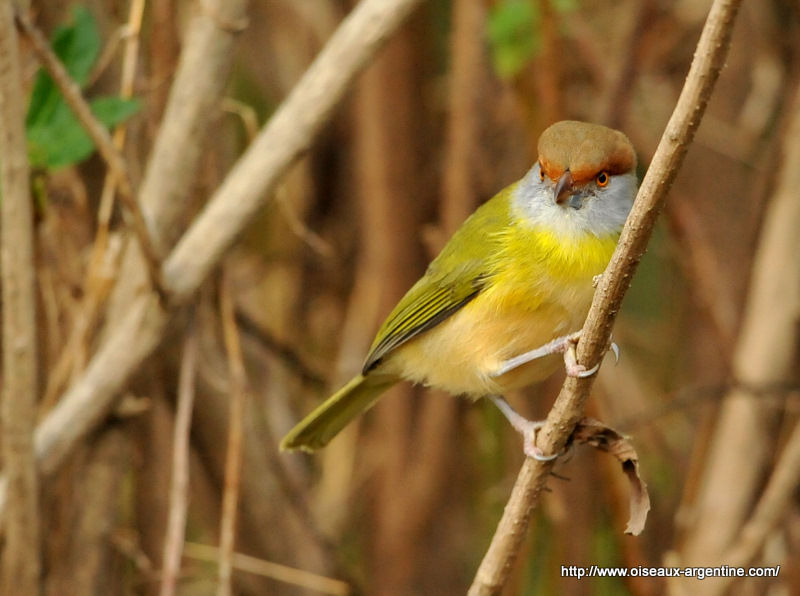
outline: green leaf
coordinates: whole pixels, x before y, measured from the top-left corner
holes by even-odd
[[[86,159],[95,149],[94,144],[66,104],[60,92],[49,75],[42,68],[37,75],[32,93],[26,120],[26,130],[31,164],[38,167],[52,169],[72,165]],[[62,62],[71,77],[82,89],[86,85],[88,77],[101,49],[101,41],[95,19],[84,6],[76,6],[73,12],[71,24],[60,27],[55,32],[52,43],[53,50]],[[104,97],[90,102],[91,111],[103,125],[110,127],[120,123],[139,110],[140,104],[137,100],[126,100],[114,97]]]
[[[93,113],[104,125],[110,128],[124,121],[140,110],[141,102],[137,99],[125,99],[118,97],[102,97],[89,102]]]
[[[95,150],[94,144],[83,128],[65,104],[61,103],[55,111],[52,118],[46,125],[31,127],[28,132],[29,153],[32,165],[52,169],[69,166],[84,160]],[[137,100],[127,100],[115,97],[103,97],[91,102],[92,111],[101,123],[109,127],[120,123],[139,110],[140,104]]]
[[[88,77],[101,49],[101,41],[96,22],[94,18],[85,6],[76,6],[73,12],[73,25],[58,28],[53,39],[53,49],[57,56],[61,59],[70,75],[82,88],[86,85]]]
[[[488,22],[488,35],[493,63],[496,71],[502,78],[510,78],[516,75],[526,66],[539,50],[541,40],[539,31],[540,17],[537,4],[528,0],[506,0],[495,5],[490,12]]]
[[[72,15],[72,24],[60,27],[56,30],[52,43],[54,52],[59,58],[72,78],[83,88],[93,65],[100,51],[101,41],[94,18],[84,6],[76,6]],[[25,125],[31,126],[44,123],[57,116],[58,104],[64,102],[52,78],[41,68],[35,80]]]

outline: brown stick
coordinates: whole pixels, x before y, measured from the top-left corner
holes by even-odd
[[[38,507],[38,482],[33,440],[38,393],[37,378],[38,372],[34,274],[35,270],[32,198],[30,190],[26,140],[24,127],[25,109],[17,36],[14,26],[12,4],[4,1],[0,7],[0,178],[1,210],[0,251],[2,255],[2,355],[3,361],[2,384],[2,462],[7,481],[8,512],[2,566],[2,594],[36,594],[40,593],[40,535]]]
[[[247,394],[247,381],[240,340],[235,318],[231,281],[227,274],[223,273],[219,292],[220,312],[225,348],[228,364],[229,401],[228,434],[220,526],[220,551],[217,596],[230,596],[232,592],[232,559],[235,542],[235,533],[240,486],[242,459],[243,428]]]
[[[124,158],[116,147],[108,131],[93,115],[88,104],[81,94],[79,87],[71,78],[65,67],[51,49],[45,37],[28,19],[24,14],[20,13],[16,15],[17,25],[30,42],[41,63],[63,95],[64,99],[94,143],[116,181],[124,204],[130,216],[130,223],[147,261],[147,265],[153,287],[161,294],[162,290],[160,260],[149,234],[140,208],[133,191]]]
[[[787,256],[800,253],[800,204],[797,200],[800,172],[797,168],[800,150],[800,91],[796,91],[790,110],[789,122],[783,136],[782,156],[773,196],[767,208],[755,256],[741,328],[733,353],[732,376],[738,382],[724,396],[704,466],[702,487],[691,505],[693,523],[688,526],[680,548],[681,564],[700,565],[745,561],[736,565],[744,565],[760,550],[767,532],[785,513],[787,484],[792,486],[800,476],[800,467],[792,463],[798,456],[800,432],[795,430],[770,478],[766,489],[762,489],[765,471],[773,463],[775,435],[781,413],[765,406],[754,388],[783,385],[793,377],[796,366],[795,353],[798,335],[796,323],[800,304],[800,269],[782,266]],[[698,593],[719,593],[729,582],[715,578],[694,591]],[[762,490],[761,501],[753,513],[752,505]]]
[[[631,279],[646,248],[657,216],[697,129],[726,57],[734,21],[741,0],[715,0],[710,11],[683,89],[648,170],[613,257],[597,289],[578,347],[578,361],[590,365],[601,360],[607,348],[613,323]],[[526,533],[531,513],[538,501],[554,463],[527,459],[524,463],[495,534],[469,591],[471,596],[499,593],[508,578],[514,560]],[[584,379],[570,378],[566,380],[539,436],[538,444],[544,453],[558,453],[562,451],[583,410],[590,389],[594,380],[593,376]]]
[[[362,0],[340,26],[284,102],[253,142],[211,199],[205,209],[178,243],[164,264],[163,272],[167,285],[179,301],[188,297],[199,285],[249,220],[271,195],[279,179],[309,146],[352,82],[355,75],[366,65],[367,61],[421,0]]]
[[[186,520],[188,505],[190,438],[191,419],[194,400],[198,345],[194,319],[190,323],[184,343],[178,386],[177,403],[174,426],[172,469],[169,512],[164,547],[160,596],[173,596],[176,592],[176,587],[184,541]]]
[[[784,137],[782,165],[776,190],[769,205],[754,263],[753,286],[748,303],[743,329],[748,329],[751,340],[746,346],[744,341],[737,356],[736,379],[746,382],[753,381],[758,369],[763,376],[759,381],[772,382],[792,378],[796,367],[794,349],[797,344],[796,314],[800,309],[800,272],[795,268],[784,268],[778,265],[783,256],[800,254],[800,239],[797,232],[800,227],[800,205],[797,200],[797,189],[800,184],[800,172],[796,166],[800,161],[800,89],[792,102],[792,114]],[[729,546],[723,561],[732,566],[743,566],[749,563],[763,544],[768,533],[784,513],[800,476],[800,425],[796,423],[789,437],[755,508],[748,521],[741,529],[737,542]],[[763,407],[753,395],[750,400],[755,407]],[[777,308],[774,296],[782,296]],[[747,371],[746,366],[755,367]]]
[[[85,292],[68,340],[64,345],[56,363],[51,369],[40,409],[45,410],[52,406],[53,399],[63,390],[73,369],[83,364],[86,359],[91,336],[94,332],[101,314],[101,309],[117,276],[121,242],[110,242],[110,222],[119,178],[110,170],[105,176],[98,214],[97,228],[83,288]],[[126,38],[119,97],[132,98],[144,4],[144,0],[133,0],[130,7],[127,27],[129,34]],[[116,128],[112,139],[115,147],[121,152],[125,142],[127,127],[125,122]]]
[[[305,588],[324,594],[330,594],[336,596],[346,596],[352,593],[350,586],[342,581],[317,574],[239,553],[235,551],[232,555],[232,563],[234,568],[245,572],[265,577],[294,586]],[[219,560],[220,554],[219,549],[213,546],[188,541],[185,545],[185,553],[188,558],[215,563]]]

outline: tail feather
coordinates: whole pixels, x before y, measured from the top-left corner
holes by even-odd
[[[380,377],[376,375],[358,375],[309,414],[284,437],[280,444],[280,450],[296,450],[313,451],[324,446],[350,422],[357,416],[371,407],[382,393],[398,381],[394,378]]]

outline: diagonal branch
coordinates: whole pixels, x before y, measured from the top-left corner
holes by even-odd
[[[288,97],[259,134],[219,188],[201,214],[180,240],[165,262],[163,270],[165,282],[179,302],[193,293],[254,214],[267,200],[284,173],[309,147],[336,107],[356,75],[375,52],[421,0],[362,0],[349,16],[345,19]]]
[[[28,39],[39,60],[63,95],[64,99],[92,140],[117,183],[123,203],[130,216],[131,226],[145,256],[148,270],[154,287],[161,294],[162,288],[159,256],[154,246],[147,229],[143,215],[133,191],[124,158],[115,145],[107,129],[95,118],[88,104],[81,94],[79,87],[71,78],[65,67],[51,49],[49,44],[43,35],[23,13],[17,13],[16,18],[17,26]]]
[[[578,348],[578,361],[590,365],[600,360],[609,345],[611,329],[622,300],[649,240],[658,214],[701,120],[717,79],[724,65],[740,0],[715,0],[710,10],[682,91],[643,182],[613,257],[597,288]],[[506,581],[527,530],[531,512],[538,502],[554,463],[527,459],[523,465],[492,541],[469,591],[470,596],[499,593]],[[594,380],[594,376],[582,379],[570,378],[566,380],[539,436],[539,447],[546,453],[558,453],[563,450],[576,424],[582,416],[584,405]]]
[[[356,76],[387,38],[422,0],[363,0],[345,20],[292,92],[228,176],[198,219],[165,262],[165,288],[182,302],[188,300],[198,288],[222,254],[269,196],[280,178],[301,154],[308,149]],[[136,296],[80,377],[36,429],[36,451],[38,460],[45,473],[54,471],[84,436],[101,421],[113,404],[115,398],[145,359],[152,354],[162,339],[171,314],[151,293]],[[0,513],[5,505],[5,478],[0,478]]]

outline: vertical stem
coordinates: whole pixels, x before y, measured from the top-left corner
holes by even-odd
[[[162,582],[160,592],[160,596],[174,596],[176,589],[176,583],[182,554],[188,501],[189,472],[190,430],[195,391],[195,377],[197,366],[197,338],[193,318],[185,338],[179,381],[174,431],[172,475],[170,491],[170,504],[164,548],[162,568]]]
[[[232,561],[235,539],[235,531],[240,484],[242,452],[243,422],[246,399],[246,376],[236,322],[230,281],[227,274],[223,274],[219,294],[221,318],[229,371],[230,397],[229,429],[225,469],[220,530],[220,549],[218,596],[228,596],[232,595],[231,580],[233,566]]]
[[[5,594],[33,595],[39,593],[40,564],[39,551],[38,484],[33,441],[38,390],[37,381],[35,271],[32,202],[24,125],[25,114],[16,30],[11,2],[1,2],[0,7],[0,146],[1,234],[3,357],[2,426],[2,464],[7,480],[7,502],[5,543],[3,551],[1,592]]]

